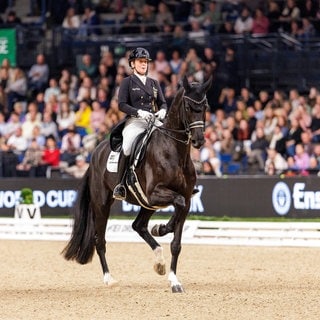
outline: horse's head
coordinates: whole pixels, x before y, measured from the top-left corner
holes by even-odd
[[[185,90],[183,97],[183,102],[184,114],[183,119],[185,127],[191,139],[192,146],[199,149],[203,145],[205,141],[204,135],[205,121],[205,116],[208,105],[206,94],[211,85],[212,81],[212,76],[206,82],[202,84],[195,82],[189,83],[185,76],[183,79],[183,86]]]

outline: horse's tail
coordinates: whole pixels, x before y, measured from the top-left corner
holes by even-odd
[[[94,253],[95,245],[95,227],[94,222],[93,211],[90,204],[91,200],[90,196],[89,179],[89,170],[87,170],[84,176],[81,181],[78,191],[77,198],[75,204],[73,208],[74,214],[74,221],[72,233],[69,242],[62,252],[63,255],[66,260],[75,260],[81,264],[85,264],[91,261]]]

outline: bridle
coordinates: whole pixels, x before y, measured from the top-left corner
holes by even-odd
[[[190,123],[188,122],[186,114],[191,110],[194,112],[198,113],[203,111],[203,106],[204,104],[207,110],[208,106],[209,108],[206,95],[199,101],[192,98],[186,95],[183,95],[182,121],[184,125],[184,129],[182,130],[173,129],[165,128],[161,126],[158,126],[153,123],[152,125],[154,126],[164,134],[176,141],[188,145],[192,137],[191,130],[197,128],[202,128],[204,132],[205,124],[205,119],[199,121],[195,121]],[[187,135],[187,139],[185,140],[180,139],[175,136],[169,133],[175,133]]]

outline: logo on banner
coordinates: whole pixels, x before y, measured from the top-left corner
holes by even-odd
[[[278,182],[275,186],[272,193],[272,203],[275,210],[279,215],[285,215],[289,212],[291,205],[291,193],[289,187],[283,182]]]
[[[282,182],[278,182],[273,188],[272,197],[272,203],[275,210],[277,214],[282,215],[286,215],[289,211],[292,205],[295,210],[320,210],[320,191],[315,191],[305,190],[306,186],[305,182],[296,182],[293,186],[291,191],[286,183]]]

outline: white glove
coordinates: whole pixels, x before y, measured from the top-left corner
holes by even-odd
[[[153,114],[147,111],[139,109],[138,112],[138,117],[147,121],[149,121],[153,118]]]
[[[155,113],[155,115],[159,120],[163,120],[165,118],[166,114],[166,110],[164,109],[160,109],[159,111]]]

